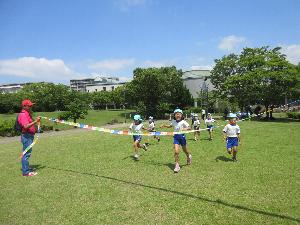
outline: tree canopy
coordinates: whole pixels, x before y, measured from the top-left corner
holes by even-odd
[[[215,60],[216,65],[211,72],[211,80],[213,84],[217,89],[220,96],[227,97],[233,97],[241,109],[248,105],[258,103],[263,104],[267,108],[274,104],[281,104],[286,96],[291,97],[295,95],[296,90],[299,90],[299,85],[300,77],[299,68],[287,61],[286,56],[281,53],[279,47],[272,49],[268,47],[263,47],[259,48],[244,48],[240,55],[232,54],[225,56],[220,59]]]

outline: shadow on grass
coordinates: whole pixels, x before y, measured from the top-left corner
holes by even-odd
[[[263,118],[259,119],[258,118],[254,118],[250,120],[253,121],[260,122],[275,123],[295,123],[295,122],[297,123],[298,122],[299,124],[300,120],[297,120],[289,118],[281,118],[267,119]]]
[[[150,165],[165,166],[169,168],[169,169],[173,171],[175,167],[175,163],[159,163],[151,161],[142,161],[141,163],[146,165]],[[181,169],[189,165],[186,164],[180,164]]]
[[[228,158],[224,156],[219,156],[215,158],[216,162],[221,161],[228,162],[232,162],[232,159]]]
[[[228,207],[232,208],[246,211],[259,214],[287,220],[296,222],[300,223],[300,219],[289,216],[274,213],[248,207],[240,205],[229,203],[224,201],[220,199],[216,199],[216,200],[204,197],[191,194],[177,191],[165,188],[158,187],[129,181],[124,180],[112,177],[84,172],[71,170],[67,169],[63,169],[46,166],[44,166],[50,169],[61,171],[74,173],[84,175],[95,177],[103,179],[106,179],[114,181],[125,184],[142,187],[156,190],[158,191],[170,193],[190,198],[199,200],[213,204],[217,204]]]
[[[34,164],[29,166],[30,170],[36,171],[41,170],[47,167],[45,166],[43,166],[39,164]],[[20,170],[22,170],[21,168]]]

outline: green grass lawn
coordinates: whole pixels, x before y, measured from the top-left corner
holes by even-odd
[[[133,110],[90,110],[87,115],[85,119],[80,119],[76,121],[80,123],[91,124],[92,124],[96,126],[100,126],[104,125],[113,121],[121,123],[125,122],[125,113],[126,115],[126,120],[128,123],[129,116],[131,111]],[[61,112],[34,112],[33,117],[39,116],[43,116],[48,117],[57,118],[58,116]],[[60,130],[66,130],[74,128],[72,127],[61,124],[53,124],[53,123],[49,121],[43,120],[42,123],[46,125],[54,125],[54,128]],[[11,119],[15,120],[17,115],[18,114],[0,114],[0,122],[4,120]]]
[[[207,132],[201,132],[201,142],[193,142],[191,134],[187,136],[189,147],[193,155],[193,162],[191,166],[185,166],[186,160],[183,153],[180,154],[182,169],[178,174],[173,174],[173,160],[172,137],[162,137],[160,144],[152,139],[149,151],[143,152],[139,162],[131,159],[132,151],[132,138],[128,136],[120,136],[94,132],[82,132],[64,136],[44,136],[34,148],[30,163],[37,169],[38,175],[34,177],[22,177],[18,157],[22,145],[18,142],[1,144],[0,175],[0,224],[167,224],[300,224],[300,158],[299,145],[300,123],[284,121],[266,122],[247,121],[239,123],[242,133],[242,145],[238,154],[238,163],[231,162],[222,141],[220,127],[215,132],[215,138],[210,143]]]

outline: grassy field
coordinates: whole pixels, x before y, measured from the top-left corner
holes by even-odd
[[[92,124],[96,126],[100,126],[104,125],[113,121],[115,122],[119,122],[120,123],[125,122],[125,113],[127,122],[131,111],[133,110],[103,110],[99,111],[95,110],[90,110],[87,115],[85,119],[80,119],[76,121],[78,122],[88,124]],[[61,112],[35,112],[33,117],[39,116],[43,116],[48,117],[57,118],[58,116]],[[54,128],[59,130],[63,130],[72,129],[73,127],[68,126],[60,124],[53,124],[52,122],[43,120],[43,124],[48,125],[54,125]],[[0,123],[2,121],[1,120],[14,119],[14,121],[17,115],[18,114],[0,114]]]
[[[300,156],[299,145],[300,122],[279,120],[272,122],[259,122],[253,121],[241,122],[242,142],[238,156],[238,163],[231,162],[222,141],[220,127],[215,132],[215,139],[211,142],[207,140],[208,134],[202,131],[200,142],[192,141],[192,135],[187,136],[189,147],[193,155],[193,165],[185,166],[186,160],[182,152],[180,156],[182,169],[177,175],[173,173],[172,137],[163,137],[159,144],[152,139],[149,151],[143,152],[139,161],[135,161],[131,158],[132,152],[132,138],[128,136],[119,136],[94,132],[79,132],[72,135],[43,137],[35,147],[30,162],[36,169],[39,174],[35,177],[22,177],[18,157],[21,146],[20,142],[1,143],[0,176],[0,224],[159,224],[300,224]]]

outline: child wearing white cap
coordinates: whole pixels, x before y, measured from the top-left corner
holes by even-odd
[[[179,158],[180,146],[182,146],[182,148],[187,158],[187,165],[190,165],[192,161],[192,156],[188,150],[187,148],[187,144],[185,134],[181,133],[183,134],[174,134],[173,139],[174,137],[173,145],[174,143],[174,151],[175,165],[174,172],[177,173],[180,171]],[[178,109],[177,108],[174,112],[174,117],[170,125],[163,125],[160,127],[167,127],[169,128],[173,126],[174,127],[174,131],[177,132],[191,130],[190,126],[189,125],[184,119],[182,110]]]
[[[209,140],[211,141],[212,139],[213,125],[215,121],[212,117],[210,113],[209,114],[208,112],[207,117],[205,120],[205,124],[207,125],[207,129],[209,133]]]

